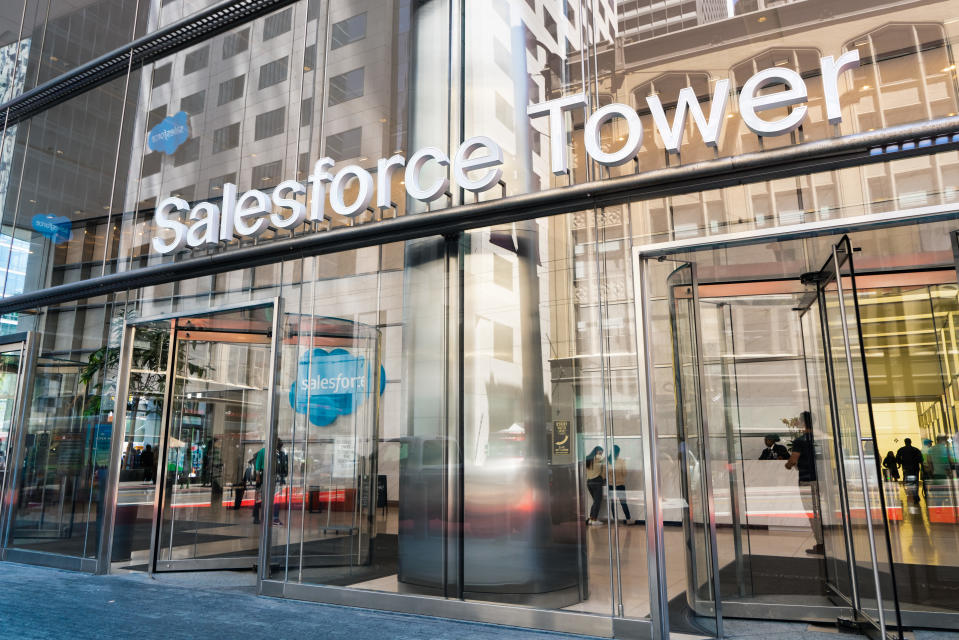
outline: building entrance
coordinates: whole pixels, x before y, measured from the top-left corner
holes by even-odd
[[[651,391],[675,396],[676,416],[654,415],[664,522],[682,524],[682,537],[665,530],[666,573],[677,573],[678,557],[684,557],[685,585],[668,588],[668,617],[674,630],[689,624],[721,636],[724,618],[843,620],[891,638],[912,627],[957,628],[957,606],[948,593],[959,585],[959,519],[956,478],[956,323],[959,300],[947,222],[824,237],[810,237],[671,253],[644,261],[645,279],[653,321],[669,327],[671,353],[652,348]]]
[[[269,442],[273,414],[274,306],[270,304],[202,315],[186,316],[129,324],[125,341],[121,379],[126,385],[125,427],[113,545],[113,561],[124,567],[154,571],[255,568],[259,563],[262,524],[279,523],[280,500],[269,500],[275,483],[267,482]]]

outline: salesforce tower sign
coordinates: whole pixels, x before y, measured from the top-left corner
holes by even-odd
[[[464,140],[451,160],[442,150],[432,147],[420,149],[408,158],[398,154],[377,161],[376,175],[353,163],[331,174],[334,161],[328,157],[317,159],[305,184],[291,179],[280,182],[270,194],[253,188],[239,195],[235,184],[225,183],[221,206],[204,200],[191,206],[181,198],[169,197],[158,203],[153,219],[161,234],[152,239],[152,248],[161,255],[260,235],[268,229],[293,229],[309,221],[321,221],[326,217],[325,206],[327,195],[333,212],[351,219],[370,209],[375,194],[378,209],[392,209],[390,187],[393,174],[402,170],[407,196],[428,204],[449,192],[450,180],[448,176],[437,177],[424,184],[423,169],[428,163],[450,168],[457,186],[477,194],[495,187],[502,177],[503,152],[496,142],[482,135]],[[738,111],[745,125],[759,136],[785,135],[801,126],[807,115],[808,90],[802,75],[790,69],[775,67],[760,71],[745,82],[738,96]],[[729,79],[717,80],[706,113],[691,87],[680,90],[671,123],[658,96],[646,97],[652,119],[667,152],[679,153],[689,116],[707,145],[718,147],[729,101]],[[615,102],[592,112],[584,126],[585,154],[601,165],[612,167],[627,163],[637,155],[643,143],[643,125],[635,108]],[[527,113],[530,118],[548,118],[551,171],[557,176],[567,172],[565,112],[587,107],[586,94],[579,93],[528,106]],[[837,58],[827,56],[819,59],[826,114],[830,124],[842,121],[838,82],[841,73],[859,66],[859,53],[855,49]],[[614,118],[624,119],[628,132],[618,149],[605,151],[601,144],[601,127]],[[778,119],[763,118],[762,112],[783,107],[792,107],[788,114]],[[760,92],[773,84],[780,90]]]

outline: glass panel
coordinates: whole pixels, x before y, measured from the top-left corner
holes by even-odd
[[[95,557],[103,515],[101,508],[105,490],[112,424],[98,421],[91,402],[96,396],[87,395],[83,374],[87,363],[41,355],[37,364],[32,398],[26,425],[16,485],[16,508],[13,516],[10,546],[18,548],[89,558]]]
[[[833,426],[829,376],[833,374],[828,368],[835,364],[826,357],[820,301],[818,295],[802,315],[803,344],[806,372],[806,384],[809,397],[809,408],[815,441],[823,443],[819,451],[821,457],[816,460],[817,476],[824,480],[818,483],[820,502],[820,514],[826,565],[824,579],[834,589],[851,600],[853,591],[851,584],[843,515],[846,511],[846,487],[845,466],[841,464],[844,458],[840,454],[841,441]]]
[[[260,519],[270,517],[276,525],[280,523],[278,511],[282,498],[274,501],[273,514],[267,513],[271,497],[263,495],[263,473],[268,453],[266,444],[269,427],[269,389],[272,348],[271,314],[244,320],[242,328],[222,318],[189,318],[177,320],[169,423],[166,430],[162,516],[158,534],[157,569],[175,568],[178,560],[246,559],[244,566],[252,566],[258,553]],[[249,505],[252,517],[245,515]],[[277,463],[284,458],[278,452]]]
[[[830,353],[834,370],[834,385],[839,431],[849,504],[848,524],[850,531],[856,583],[861,609],[879,623],[880,615],[878,601],[882,600],[884,623],[891,627],[898,623],[898,611],[895,602],[891,560],[887,544],[886,515],[883,509],[882,484],[878,475],[879,463],[874,436],[865,367],[860,350],[861,340],[855,290],[848,241],[838,244],[836,257],[828,263],[826,269],[833,281],[822,290],[823,310],[828,328]],[[818,477],[812,477],[809,489],[818,492]],[[821,531],[816,542],[822,542]]]
[[[274,521],[290,525],[273,531],[273,565],[277,577],[344,586],[353,585],[392,575],[395,584],[397,532],[387,521],[386,477],[378,470],[382,394],[386,385],[382,360],[382,332],[375,327],[347,319],[293,314],[285,314],[281,352],[283,389],[281,434],[278,441],[274,500],[278,507]]]
[[[630,616],[645,616],[649,607],[643,562],[629,552],[634,540],[645,541],[635,521],[641,516],[641,450],[626,421],[638,411],[626,371],[611,371],[612,358],[628,354],[628,332],[604,344],[598,339],[597,322],[616,324],[624,332],[623,306],[611,300],[604,319],[599,306],[595,235],[583,226],[570,233],[571,216],[561,216],[467,232],[463,245],[463,395],[464,437],[463,574],[464,597],[471,599],[609,615],[630,605]],[[618,546],[623,559],[621,570],[631,572],[620,583],[611,562]],[[622,424],[621,440],[612,441],[611,425]]]
[[[173,320],[131,326],[131,359],[128,365],[128,388],[121,462],[111,557],[114,567],[145,570],[149,561],[156,484],[162,449],[163,423],[165,416],[165,395],[168,389],[169,344]],[[119,358],[119,348],[109,352],[112,358]]]
[[[680,498],[686,506],[682,511],[682,522],[686,543],[687,602],[698,624],[709,633],[716,634],[718,625],[713,584],[713,532],[708,511],[712,508],[709,498],[706,432],[701,401],[700,354],[694,271],[692,264],[683,264],[668,277],[670,303],[677,418],[674,445],[675,465],[680,469],[679,478]],[[670,616],[671,628],[682,629],[684,615],[681,609]],[[670,447],[674,444],[661,440],[660,447]]]
[[[883,457],[883,479],[890,530],[897,589],[903,611],[956,612],[956,602],[945,594],[959,586],[959,576],[953,554],[944,552],[959,544],[959,529],[957,515],[955,389],[952,383],[956,378],[955,315],[959,307],[955,282],[939,284],[869,287],[860,291],[859,298],[878,450]],[[955,275],[945,272],[943,279]]]
[[[5,348],[0,351],[0,489],[5,489],[5,482],[10,468],[10,449],[14,434],[13,429],[17,406],[17,394],[22,356],[21,348],[18,344],[15,348]]]

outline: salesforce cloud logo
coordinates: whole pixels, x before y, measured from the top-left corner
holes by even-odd
[[[65,217],[52,214],[39,214],[32,217],[31,224],[32,228],[55,244],[60,244],[69,241],[72,237],[72,223],[70,219]]]
[[[307,414],[311,424],[321,427],[331,425],[338,417],[351,414],[366,400],[373,382],[372,373],[365,357],[338,348],[330,351],[315,347],[312,351],[305,351],[298,360],[296,382],[289,393],[289,400],[296,413]],[[383,393],[385,386],[385,376],[382,367],[379,393]]]
[[[168,155],[172,155],[180,145],[184,143],[189,137],[189,131],[188,114],[183,110],[171,116],[168,116],[149,131],[148,138],[148,146],[151,150],[162,152]]]

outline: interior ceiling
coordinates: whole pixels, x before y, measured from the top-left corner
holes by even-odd
[[[859,299],[862,324],[861,330],[873,400],[883,402],[907,402],[933,399],[942,395],[949,380],[947,376],[950,362],[954,361],[955,350],[948,327],[950,322],[959,329],[959,302],[956,285],[942,285],[929,287],[870,289],[860,292]]]

